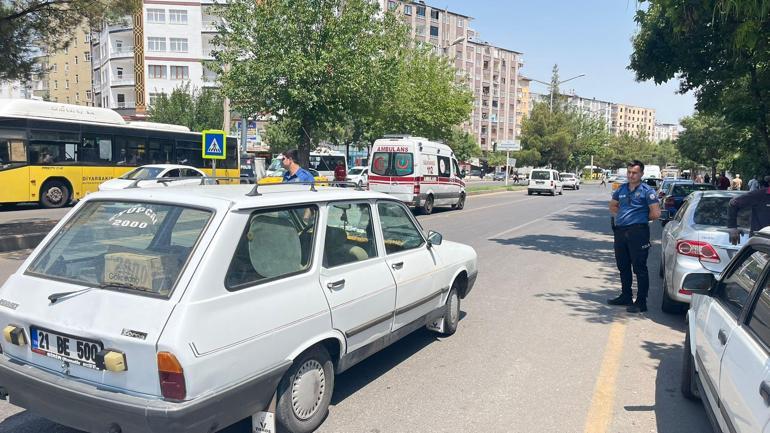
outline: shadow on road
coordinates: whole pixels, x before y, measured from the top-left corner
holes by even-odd
[[[35,432],[60,433],[84,433],[79,430],[72,429],[55,423],[31,413],[28,411],[23,411],[8,417],[0,423],[0,433],[31,433]]]

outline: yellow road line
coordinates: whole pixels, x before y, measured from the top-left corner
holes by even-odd
[[[626,325],[624,322],[616,322],[611,325],[608,339],[603,358],[585,425],[584,433],[607,433],[612,420],[616,383],[622,355]]]

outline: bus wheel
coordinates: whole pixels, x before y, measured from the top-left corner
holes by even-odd
[[[40,203],[43,207],[50,208],[59,208],[67,204],[70,199],[70,192],[68,187],[63,182],[54,180],[45,183],[41,189],[40,198]]]

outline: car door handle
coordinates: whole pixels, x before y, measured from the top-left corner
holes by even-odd
[[[403,268],[404,263],[402,262],[396,262],[398,263],[394,263],[391,265],[392,269],[397,270],[399,270]]]
[[[759,393],[762,397],[766,405],[766,406],[770,406],[770,382],[766,381],[763,381],[760,386],[759,391]]]
[[[725,331],[721,329],[720,329],[718,333],[718,337],[719,341],[722,345],[725,345],[727,341],[727,337]]]
[[[327,288],[331,290],[335,290],[344,288],[345,284],[345,279],[343,279],[336,281],[327,283]]]

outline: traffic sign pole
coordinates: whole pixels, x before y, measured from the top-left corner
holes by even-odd
[[[212,162],[212,176],[216,177],[216,159],[226,159],[226,133],[222,130],[207,130],[202,132],[202,155],[203,159],[210,159]]]
[[[509,171],[510,151],[506,151],[506,161],[505,180],[505,186],[507,187],[508,185]]]

